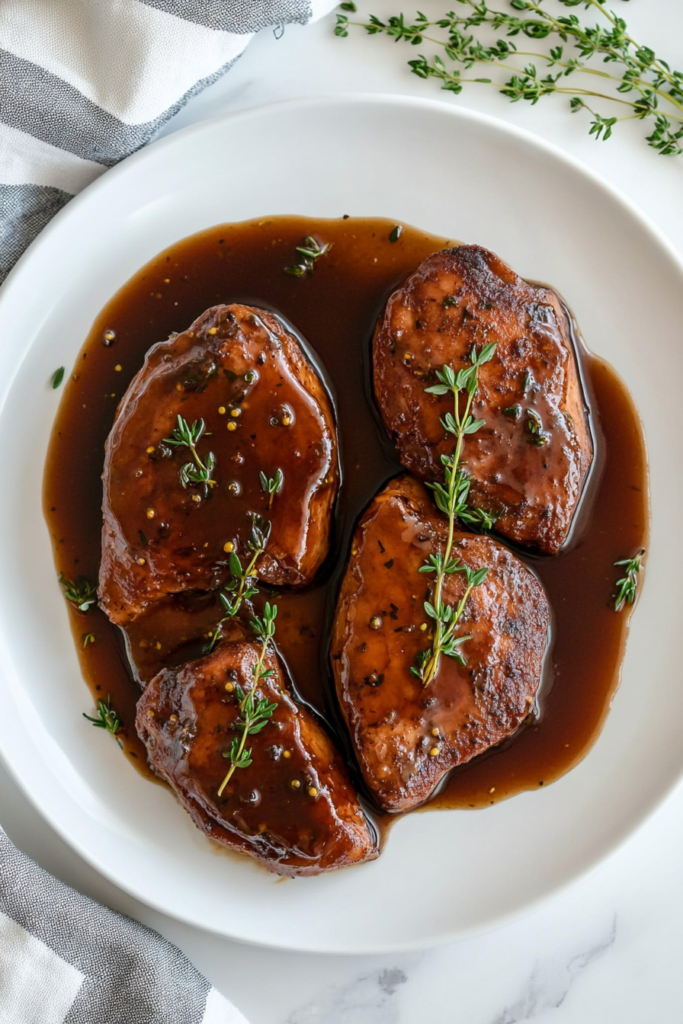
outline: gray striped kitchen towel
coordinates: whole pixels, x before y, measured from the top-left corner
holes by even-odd
[[[191,97],[222,76],[242,53],[254,33],[267,27],[279,34],[286,23],[303,24],[330,11],[337,0],[0,0],[0,283],[32,239],[67,201],[107,169],[151,140],[159,130]]]
[[[14,847],[0,828],[0,1021],[4,1024],[247,1024],[244,1016],[215,990],[176,947],[153,931],[90,900],[49,875]]]
[[[268,27],[279,35],[285,23],[303,24],[331,10],[336,0],[0,0],[0,282],[47,221],[71,198],[111,166],[150,141],[189,98],[222,76],[236,61],[255,32]],[[177,948],[141,925],[99,905],[57,881],[19,852],[0,828],[0,1023],[18,1024],[246,1024],[244,1017],[207,982]]]

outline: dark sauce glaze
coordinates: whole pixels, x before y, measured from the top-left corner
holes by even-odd
[[[376,318],[391,291],[430,253],[458,243],[405,226],[397,243],[388,240],[394,224],[383,219],[349,218],[319,221],[298,217],[274,217],[211,229],[175,244],[144,267],[115,295],[96,320],[66,384],[50,444],[44,480],[44,506],[59,572],[96,580],[100,558],[102,452],[119,401],[152,344],[182,330],[210,305],[240,301],[268,308],[296,327],[331,391],[336,406],[343,474],[330,555],[313,586],[297,594],[278,593],[277,642],[299,696],[325,718],[351,763],[353,759],[337,713],[327,652],[331,618],[355,520],[375,494],[401,467],[378,419],[370,391],[369,343]],[[647,545],[649,512],[646,458],[641,426],[630,396],[614,371],[575,340],[595,441],[596,457],[570,540],[561,554],[551,559],[517,552],[544,583],[553,611],[553,633],[536,717],[505,743],[452,772],[427,807],[459,808],[480,807],[557,780],[586,754],[597,737],[618,684],[631,610],[616,614],[609,603],[617,573],[613,563]],[[135,705],[141,691],[135,677],[148,678],[161,664],[176,664],[201,652],[200,636],[220,617],[213,597],[201,595],[166,604],[151,620],[130,630],[127,641],[97,608],[84,615],[68,609],[83,673],[94,697],[109,695],[125,726],[119,736],[127,756],[149,777],[144,747],[134,731]],[[334,245],[308,278],[298,279],[282,272],[295,261],[295,248],[308,233]],[[94,631],[97,641],[83,648],[83,635]]]

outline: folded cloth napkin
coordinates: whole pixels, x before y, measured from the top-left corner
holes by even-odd
[[[237,60],[256,31],[270,27],[279,37],[286,23],[306,23],[332,9],[336,0],[0,0],[0,282],[35,236],[66,202],[111,166],[150,141],[187,100],[223,75]],[[243,1017],[197,972],[180,951],[156,933],[89,900],[51,877],[16,849],[0,829],[0,1023],[7,1024],[246,1024]]]
[[[225,74],[242,53],[254,32],[269,27],[279,36],[287,23],[303,24],[328,12],[337,0],[0,0],[0,283],[34,237],[66,202],[107,169],[151,140],[162,126],[194,95]]]
[[[0,828],[0,1021],[4,1024],[247,1024],[245,1018],[212,987],[175,946],[134,920],[107,909],[56,880],[13,846]]]

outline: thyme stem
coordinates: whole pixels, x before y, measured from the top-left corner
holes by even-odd
[[[266,602],[262,618],[254,617],[251,621],[252,630],[259,637],[261,644],[256,664],[252,668],[253,681],[251,690],[245,692],[240,686],[234,687],[240,704],[238,706],[239,715],[235,727],[242,732],[240,739],[234,738],[230,751],[222,755],[230,759],[231,765],[217,793],[220,798],[236,769],[249,767],[252,763],[251,750],[245,750],[247,737],[258,733],[269,721],[278,705],[263,697],[257,698],[256,691],[260,681],[273,675],[273,670],[265,669],[265,660],[269,643],[275,634],[275,619],[277,615],[277,607]]]
[[[455,517],[455,508],[457,501],[457,493],[455,487],[449,487],[449,510],[448,514],[449,522],[447,541],[441,570],[437,573],[434,600],[437,609],[441,603],[441,598],[444,581],[446,576],[445,567],[449,563],[453,544]],[[461,455],[464,436],[464,424],[469,417],[473,395],[468,393],[465,408],[464,416],[461,421],[459,414],[459,395],[457,391],[454,396],[454,404],[455,416],[458,427],[457,442],[453,462],[456,467],[460,465]],[[442,624],[438,619],[435,625],[433,651],[434,649],[434,668],[430,675],[424,681],[426,686],[437,672],[440,653]]]
[[[251,556],[246,566],[242,566],[240,559],[233,549],[230,553],[229,564],[231,578],[218,595],[225,614],[219,621],[205,652],[211,653],[222,634],[222,627],[225,622],[235,617],[245,602],[258,593],[254,572],[256,563],[265,550],[271,531],[271,521],[265,522],[258,516],[252,514],[252,528],[247,546]]]
[[[434,493],[437,506],[448,518],[447,540],[443,553],[432,554],[419,571],[423,573],[435,573],[434,599],[423,603],[425,612],[433,622],[430,648],[419,653],[411,672],[419,678],[425,687],[436,677],[443,654],[465,663],[460,647],[470,636],[455,636],[454,631],[464,610],[472,589],[480,584],[486,576],[488,568],[473,570],[452,557],[455,525],[457,517],[471,525],[489,529],[493,524],[493,516],[481,509],[471,509],[468,504],[470,481],[464,470],[462,453],[465,436],[476,432],[484,424],[483,420],[474,421],[471,412],[473,399],[478,387],[478,368],[492,358],[497,345],[493,343],[483,347],[479,353],[473,348],[470,358],[470,366],[455,373],[451,367],[446,365],[437,373],[439,383],[425,389],[427,393],[438,395],[453,394],[453,413],[447,413],[441,422],[445,430],[456,438],[454,454],[440,456],[445,469],[445,484],[437,483],[428,484]],[[446,576],[461,572],[467,580],[464,593],[456,608],[443,603],[443,590]],[[466,394],[464,410],[460,412],[460,394],[464,390]]]
[[[236,750],[235,758],[232,763],[218,790],[218,796],[220,797],[242,759],[248,733],[247,728],[242,730],[242,735]],[[247,693],[245,693],[243,699],[239,705],[240,716],[244,716],[245,704],[251,691]]]

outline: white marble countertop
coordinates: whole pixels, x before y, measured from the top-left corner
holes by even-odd
[[[679,786],[647,823],[613,856],[558,898],[500,930],[450,946],[411,954],[346,958],[281,953],[232,943],[176,922],[128,897],[87,865],[49,829],[0,766],[0,821],[15,843],[48,870],[85,893],[153,927],[180,946],[213,983],[235,1002],[253,1024],[406,1024],[419,1021],[441,1024],[504,1024],[532,1020],[538,1024],[666,1024],[683,1020],[683,989],[679,982],[683,904],[683,785]],[[403,93],[440,98],[482,110],[530,130],[570,152],[622,189],[683,249],[683,159],[662,159],[642,143],[643,125],[624,124],[606,145],[588,138],[586,117],[569,115],[562,98],[546,98],[537,107],[509,103],[489,87],[472,86],[459,98],[440,91],[435,83],[419,81],[404,65],[416,52],[358,33],[346,40],[334,39],[330,16],[312,27],[289,27],[279,41],[270,33],[256,39],[232,71],[221,81],[190,102],[165,130],[165,134],[210,116],[295,96],[353,91]],[[674,0],[610,0],[609,6],[623,11],[632,33],[678,67],[683,66],[683,4]],[[380,15],[414,10],[390,0],[379,0],[369,9]],[[441,13],[449,6],[444,0],[419,3],[426,13]]]

